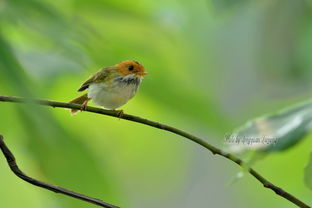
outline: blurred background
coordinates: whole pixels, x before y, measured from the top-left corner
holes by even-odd
[[[82,82],[101,67],[112,65],[123,60],[132,59],[141,62],[149,73],[144,80],[136,97],[123,107],[124,112],[175,126],[202,137],[208,142],[219,147],[223,146],[225,135],[251,118],[280,109],[311,98],[312,84],[312,0],[200,0],[196,1],[176,0],[151,1],[147,0],[118,1],[114,0],[45,0],[0,0],[0,94],[42,98],[66,102],[79,95],[76,91]],[[249,175],[229,186],[232,179],[241,169],[234,164],[181,137],[146,126],[114,118],[84,112],[72,117],[68,110],[26,105],[0,103],[0,132],[15,155],[22,170],[35,178],[95,197],[125,208],[142,208],[261,207],[295,207],[265,188]],[[282,187],[307,203],[311,203],[311,192],[303,184],[303,169],[308,160],[312,142],[309,137],[289,150],[270,155],[256,164],[254,168],[278,186]],[[11,173],[4,159],[0,156],[0,171],[1,175],[0,198],[1,207],[62,208],[96,207],[95,206],[32,186],[17,178]]]

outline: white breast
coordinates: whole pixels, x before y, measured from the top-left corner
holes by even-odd
[[[135,94],[137,90],[138,86],[139,85],[131,84],[127,84],[129,85],[115,83],[111,85],[108,85],[104,83],[94,83],[89,86],[88,93],[88,97],[91,98],[94,103],[107,109],[116,109],[121,106],[127,103]]]

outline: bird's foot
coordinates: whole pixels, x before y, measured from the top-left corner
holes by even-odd
[[[117,116],[119,119],[123,117],[124,113],[123,110],[114,110],[117,112]]]
[[[85,111],[87,107],[88,103],[90,100],[91,99],[88,99],[86,100],[82,103],[81,108],[80,110],[83,111]]]

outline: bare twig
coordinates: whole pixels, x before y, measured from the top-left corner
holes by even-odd
[[[146,119],[131,115],[127,114],[123,114],[121,118],[117,111],[109,110],[87,106],[84,110],[88,112],[106,115],[123,119],[139,123],[157,128],[168,131],[186,138],[211,151],[214,155],[216,154],[226,158],[239,165],[245,167],[244,161],[231,154],[224,152],[220,149],[208,143],[204,140],[191,134],[179,129],[163,124]],[[287,192],[281,188],[273,184],[262,176],[252,168],[248,168],[248,172],[258,180],[264,187],[272,190],[278,195],[291,202],[299,207],[304,208],[312,208],[291,194]],[[71,109],[76,109],[80,110],[82,107],[81,105],[61,102],[53,101],[38,99],[28,99],[19,97],[7,96],[0,96],[0,102],[8,102],[23,103],[25,102],[38,104],[48,106]]]
[[[106,208],[117,208],[119,207],[104,202],[98,199],[94,198],[78,193],[53,185],[45,183],[30,177],[26,175],[21,171],[16,163],[15,157],[14,156],[4,142],[3,137],[4,136],[0,135],[0,148],[4,155],[7,161],[10,168],[14,173],[16,175],[23,180],[36,186],[44,188],[54,192],[59,193],[75,198]]]

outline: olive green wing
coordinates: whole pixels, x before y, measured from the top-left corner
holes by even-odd
[[[90,84],[103,81],[108,78],[109,75],[111,70],[110,71],[110,67],[105,67],[107,68],[104,68],[100,70],[93,75],[81,85],[81,86],[78,90],[78,92],[86,90],[89,86]]]

